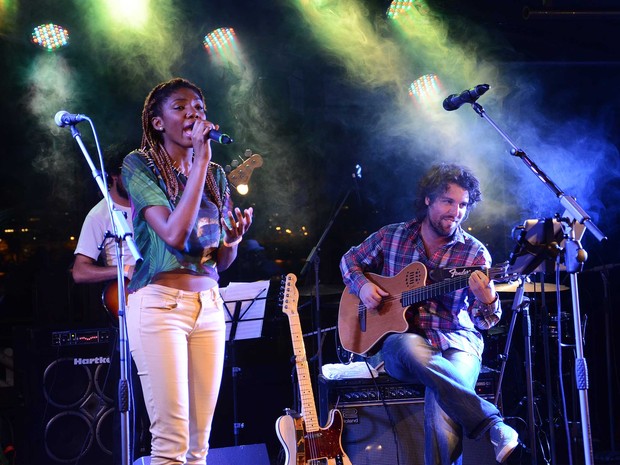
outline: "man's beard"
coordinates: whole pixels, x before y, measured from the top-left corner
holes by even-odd
[[[446,231],[441,225],[442,218],[437,221],[431,220],[429,217],[429,223],[431,227],[438,236],[444,237],[448,237],[452,236],[458,227],[459,223],[456,219],[452,223],[452,227]]]

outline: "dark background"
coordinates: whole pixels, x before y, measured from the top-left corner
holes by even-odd
[[[232,145],[214,147],[214,161],[226,166],[241,158],[247,148],[263,157],[264,165],[253,172],[248,196],[233,195],[238,207],[254,206],[256,220],[248,236],[265,247],[263,253],[275,266],[266,273],[300,273],[320,240],[318,275],[322,286],[319,313],[310,292],[315,272],[311,266],[299,280],[303,329],[311,333],[317,326],[334,328],[341,285],[338,262],[343,253],[381,225],[409,219],[416,180],[435,161],[457,161],[468,165],[481,177],[485,201],[472,214],[466,226],[489,247],[496,263],[507,260],[515,246],[510,231],[530,218],[548,218],[564,211],[557,198],[520,159],[510,155],[510,144],[467,105],[450,114],[441,108],[441,99],[484,82],[492,87],[479,101],[492,121],[565,193],[574,197],[609,239],[600,243],[588,230],[581,241],[589,256],[578,286],[586,356],[589,363],[592,434],[597,455],[616,448],[610,430],[618,416],[618,406],[609,407],[607,392],[618,392],[617,345],[613,337],[618,311],[619,158],[618,143],[619,12],[612,1],[446,1],[414,2],[429,23],[419,23],[409,36],[386,18],[387,1],[328,2],[164,1],[150,6],[149,26],[134,34],[128,19],[109,27],[100,2],[38,1],[0,3],[1,90],[0,164],[0,346],[18,351],[24,344],[20,329],[53,330],[109,327],[110,321],[99,303],[100,286],[75,286],[70,275],[73,252],[84,216],[100,197],[88,165],[68,129],[55,126],[53,116],[61,109],[91,117],[103,152],[140,144],[140,114],[146,93],[157,83],[174,76],[187,77],[204,90],[210,117],[236,140]],[[277,302],[278,281],[272,281],[263,338],[235,343],[236,362],[242,369],[237,399],[244,426],[239,438],[240,444],[267,443],[272,456],[278,452],[273,423],[284,407],[295,407],[288,324]],[[224,64],[206,53],[201,42],[205,34],[220,26],[234,27],[242,60]],[[233,446],[231,348],[211,446]],[[33,27],[50,21],[70,31],[70,45],[53,53],[43,50],[29,41]],[[16,385],[0,390],[9,424],[31,409],[19,380],[29,368],[16,366]],[[417,102],[407,94],[408,87],[418,76],[432,72],[440,78],[439,94],[429,101]],[[504,383],[515,389],[513,409],[519,410],[524,378],[518,353]],[[256,277],[251,258],[242,257],[221,283]],[[503,321],[504,332],[489,338],[486,364],[498,366],[494,356],[503,350],[509,311]],[[538,334],[533,342],[536,375],[542,385],[545,381],[543,342]],[[534,326],[537,333],[555,308],[555,296],[547,293],[549,310],[536,306]],[[327,331],[322,354],[324,363],[337,361],[334,329]],[[572,334],[573,306],[568,292],[562,294],[562,311],[567,317],[567,338]],[[95,140],[87,122],[77,126],[92,157],[96,155]],[[569,397],[569,420],[579,421],[578,406]],[[308,356],[317,354],[316,339],[307,337]],[[578,461],[580,430],[572,425]],[[362,178],[353,182],[354,165],[362,165]],[[23,450],[28,448],[28,438],[16,437]],[[569,348],[564,355],[569,364],[574,355]],[[507,308],[513,294],[503,294]],[[518,335],[512,345],[523,345]],[[564,272],[559,279],[568,286]]]

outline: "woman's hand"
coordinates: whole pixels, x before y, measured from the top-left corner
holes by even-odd
[[[211,147],[211,139],[207,136],[212,129],[218,130],[219,126],[209,121],[196,118],[192,131],[192,142],[194,153],[194,162],[206,161],[207,166],[210,161],[212,156]]]
[[[250,227],[252,223],[253,213],[253,208],[251,207],[242,211],[238,208],[234,208],[234,212],[229,210],[228,215],[228,223],[223,217],[221,221],[222,227],[225,233],[225,243],[232,244],[237,243],[247,231]]]

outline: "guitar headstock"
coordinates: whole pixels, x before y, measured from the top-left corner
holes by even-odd
[[[231,185],[236,188],[240,185],[248,185],[250,177],[254,169],[262,166],[264,162],[260,154],[253,154],[227,175],[227,178]]]
[[[516,274],[509,272],[509,263],[510,262],[506,261],[495,265],[488,269],[488,275],[493,281],[500,282],[506,282],[515,280],[520,276]]]
[[[295,274],[290,273],[283,277],[280,292],[280,299],[282,307],[282,311],[289,316],[295,314],[297,310],[297,304],[299,297],[299,293],[296,287],[297,278]]]

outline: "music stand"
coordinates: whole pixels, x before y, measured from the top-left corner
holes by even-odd
[[[226,287],[220,289],[220,294],[224,302],[226,325],[226,340],[230,348],[232,382],[233,386],[233,422],[234,446],[238,445],[239,430],[244,427],[244,423],[238,421],[237,412],[237,378],[242,371],[236,364],[235,349],[234,344],[235,340],[261,338],[267,296],[270,282],[269,280],[245,283],[238,283],[232,282]]]

